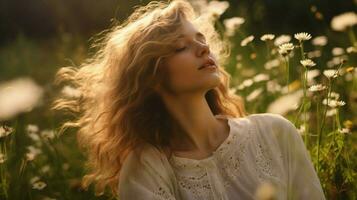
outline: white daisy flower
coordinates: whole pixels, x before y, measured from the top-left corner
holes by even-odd
[[[333,116],[337,114],[337,109],[335,108],[334,108],[327,110],[326,115],[328,117],[329,117]]]
[[[263,37],[262,35],[260,39],[263,41],[269,41],[274,39],[275,37],[275,35],[273,34],[264,34]]]
[[[332,99],[329,99],[327,103],[327,99],[325,97],[325,100],[324,98],[322,102],[325,106],[328,102],[328,106],[332,108],[340,107],[345,105],[346,103],[343,101],[342,100],[340,101]]]
[[[316,84],[318,85],[313,85],[308,88],[308,90],[312,92],[316,92],[321,91],[326,89],[327,87],[321,84]]]
[[[312,67],[316,65],[317,64],[310,59],[303,59],[305,60],[301,60],[300,63],[305,67]]]
[[[325,46],[328,42],[328,40],[326,36],[318,36],[312,39],[312,44],[316,46]]]
[[[339,56],[344,54],[344,49],[340,47],[334,47],[331,52],[333,52],[331,53],[335,56]]]
[[[270,60],[265,63],[264,66],[265,69],[269,70],[273,68],[278,67],[280,64],[280,60],[278,59],[272,59],[274,60]]]
[[[229,36],[233,36],[235,32],[245,21],[245,19],[240,17],[232,17],[234,18],[225,19],[223,22],[225,26],[226,30],[226,34]]]
[[[284,56],[288,55],[294,48],[294,45],[291,43],[285,43],[279,46],[279,53]]]
[[[354,12],[348,12],[341,14],[334,17],[333,18],[331,21],[331,26],[333,30],[338,31],[344,31],[349,27],[351,27],[357,24],[357,14]]]
[[[38,181],[38,182],[33,183],[32,188],[34,189],[41,190],[48,185],[46,183],[42,181]]]
[[[352,53],[357,53],[357,48],[352,46],[351,46],[347,48],[346,47],[346,52],[351,54]]]
[[[351,133],[350,129],[346,128],[341,128],[343,129],[338,129],[338,132],[344,134],[350,134]]]
[[[26,127],[27,134],[28,133],[37,133],[39,131],[39,127],[37,125],[33,124],[28,124]]]
[[[5,137],[12,133],[14,129],[10,127],[4,126],[0,126],[0,138]]]
[[[315,82],[314,78],[315,78],[321,74],[320,70],[316,69],[312,69],[314,70],[308,70],[307,73],[307,81],[308,85],[312,85],[316,83]]]
[[[296,39],[300,42],[310,40],[312,37],[309,33],[303,32],[299,33],[297,33],[294,35],[295,39]]]
[[[246,99],[249,103],[250,102],[254,100],[262,94],[263,90],[263,88],[260,88],[256,89],[253,91],[248,95],[247,95]]]
[[[270,80],[268,79],[270,78],[268,74],[265,74],[261,73],[256,75],[253,77],[254,82],[258,82]]]
[[[274,44],[275,46],[279,46],[285,43],[287,43],[291,41],[291,37],[292,36],[288,35],[282,34],[284,35],[281,35],[275,39]]]
[[[208,14],[209,12],[212,16],[217,17],[221,16],[227,9],[229,6],[229,2],[225,1],[220,1],[212,0],[214,1],[210,1],[208,5]]]
[[[330,70],[324,70],[323,73],[326,77],[330,79],[331,78],[336,78],[338,75],[338,71],[333,69],[328,69]]]
[[[41,130],[41,135],[43,138],[50,139],[54,139],[55,135],[55,132],[52,130],[43,130],[42,132]]]
[[[288,94],[280,97],[278,98],[269,105],[267,109],[267,112],[272,113],[283,115],[287,114],[289,111],[296,110],[299,106],[300,103],[303,96],[303,91],[301,88],[293,93]]]
[[[245,46],[249,43],[254,40],[254,36],[252,35],[251,35],[247,37],[242,40],[240,44],[242,45],[240,46]]]
[[[307,57],[312,58],[316,58],[321,57],[322,52],[319,50],[315,50],[313,51],[307,52]]]
[[[19,78],[14,80],[0,84],[0,119],[6,120],[14,117],[18,114],[23,112],[27,112],[31,111],[34,107],[38,105],[40,101],[43,94],[43,89],[35,83],[32,79],[28,78]]]

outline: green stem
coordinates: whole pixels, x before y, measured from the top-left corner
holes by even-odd
[[[349,27],[348,30],[348,35],[350,40],[352,44],[352,46],[357,47],[357,41],[352,27]]]
[[[283,57],[285,58],[286,69],[287,79],[287,89],[289,93],[289,60],[288,56]]]
[[[307,120],[307,116],[306,105],[307,97],[306,93],[307,87],[307,69],[308,68],[304,67],[304,73],[303,86],[304,98],[303,96],[304,102],[303,112],[304,114],[304,120],[305,134],[306,132],[305,136],[305,140],[307,146],[308,144],[308,134],[306,134],[310,131],[308,131]]]
[[[319,174],[319,165],[320,161],[319,160],[320,146],[322,139],[323,128],[325,123],[327,110],[328,109],[329,99],[331,91],[331,82],[329,78],[328,82],[329,81],[328,89],[327,100],[324,111],[323,115],[322,122],[319,133],[318,137],[317,146],[318,146],[317,149],[317,170]]]

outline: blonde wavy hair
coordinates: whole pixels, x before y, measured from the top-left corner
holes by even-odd
[[[51,109],[58,110],[65,110],[73,112],[77,118],[63,123],[60,130],[61,134],[66,128],[73,127],[78,128],[77,137],[78,143],[87,155],[86,167],[91,171],[82,178],[82,186],[86,189],[92,182],[96,182],[95,187],[96,196],[104,193],[107,186],[111,189],[111,194],[116,195],[118,191],[118,181],[122,164],[129,152],[145,143],[149,143],[166,152],[169,150],[169,141],[176,122],[171,118],[160,97],[152,87],[163,80],[164,75],[161,69],[163,60],[175,52],[175,45],[183,18],[192,22],[205,36],[212,52],[218,60],[218,67],[221,74],[221,82],[219,86],[207,92],[205,97],[213,114],[223,114],[235,117],[242,117],[247,115],[241,97],[233,93],[229,92],[230,76],[222,67],[230,53],[228,45],[215,30],[214,24],[200,16],[197,16],[191,4],[183,0],[175,0],[167,2],[161,2],[153,1],[145,6],[139,7],[122,23],[116,25],[104,32],[100,39],[95,41],[93,47],[98,47],[98,51],[79,66],[68,66],[60,68],[56,75],[55,84],[66,82],[80,91],[80,96],[76,98],[70,98],[63,96],[56,97]]]

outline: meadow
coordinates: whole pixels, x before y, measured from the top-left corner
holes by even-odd
[[[225,68],[231,75],[231,87],[230,92],[238,94],[243,97],[247,111],[251,113],[267,112],[280,114],[294,123],[308,150],[323,187],[327,199],[357,199],[357,142],[357,41],[356,36],[357,12],[347,12],[335,16],[329,21],[321,20],[321,13],[312,5],[309,10],[319,23],[327,23],[328,27],[317,34],[311,34],[303,31],[295,32],[255,34],[247,30],[247,19],[240,16],[232,16],[224,19],[220,18],[230,5],[227,1],[211,1],[200,6],[213,18],[216,27],[223,39],[229,42],[231,53]],[[59,96],[70,98],[78,98],[81,94],[71,85],[54,85],[55,72],[61,67],[69,65],[79,66],[83,60],[92,55],[96,49],[91,47],[93,35],[75,35],[63,32],[58,37],[44,40],[35,40],[20,34],[12,42],[0,47],[0,199],[109,199],[110,194],[95,197],[93,187],[86,191],[81,188],[81,178],[85,173],[84,166],[85,156],[77,147],[75,129],[69,129],[62,134],[57,134],[62,123],[75,117],[71,112],[57,112],[51,109],[52,102]]]

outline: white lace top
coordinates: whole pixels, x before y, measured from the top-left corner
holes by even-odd
[[[282,200],[292,199],[315,200],[325,199],[321,185],[308,153],[301,137],[292,123],[280,115],[268,113],[252,114],[243,118],[235,118],[225,115],[215,115],[227,119],[230,128],[229,135],[210,157],[199,160],[173,156],[169,160],[164,154],[154,147],[148,145],[140,155],[135,152],[130,153],[124,163],[119,180],[119,200],[179,200],[194,200],[198,199],[209,200],[245,200],[256,199],[256,194],[262,183],[267,182],[275,188],[275,199]]]

